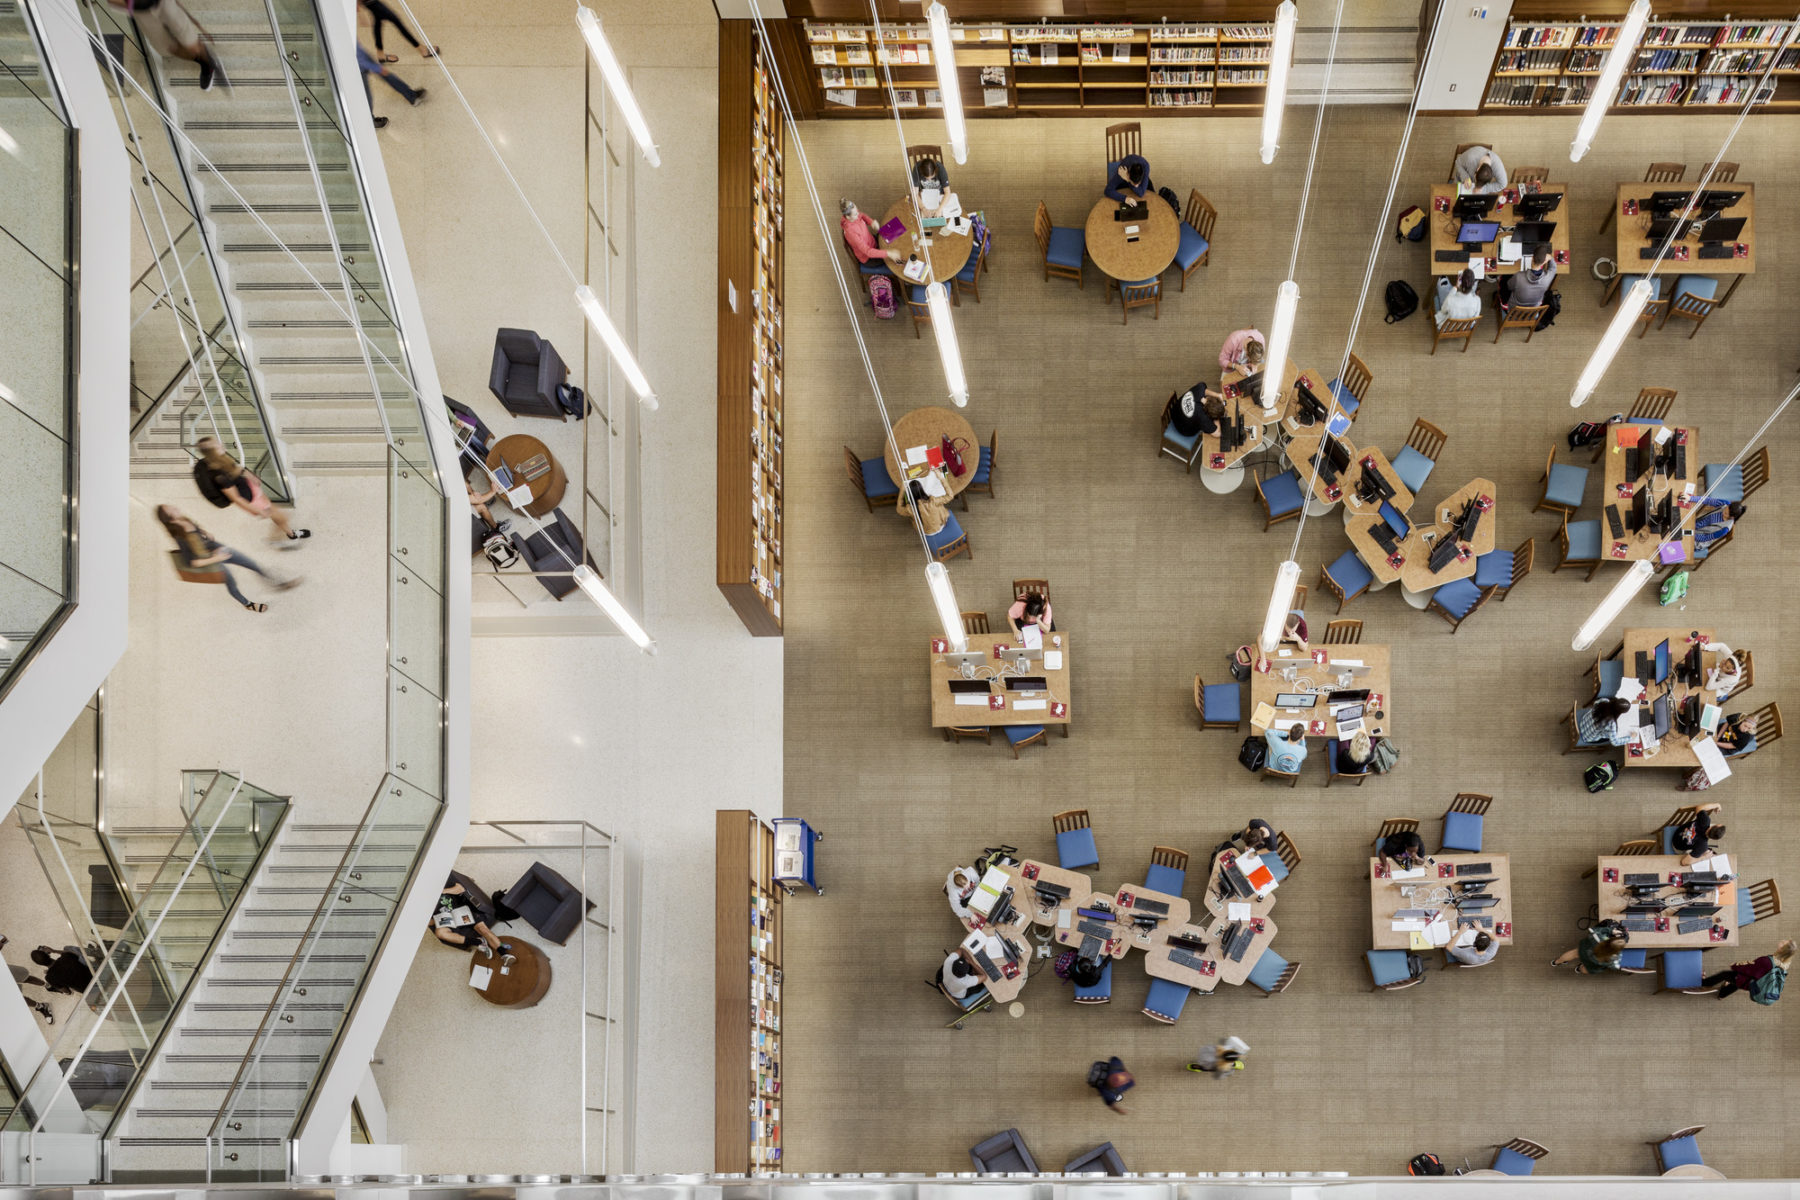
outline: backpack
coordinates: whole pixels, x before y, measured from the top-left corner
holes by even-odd
[[[1588,793],[1596,793],[1611,789],[1618,774],[1618,766],[1612,760],[1602,760],[1586,768],[1583,778]]]
[[[885,320],[894,318],[898,312],[893,280],[884,275],[874,275],[869,278],[869,288],[871,303],[877,318]]]
[[[195,461],[193,468],[193,476],[196,486],[204,498],[216,508],[230,508],[231,502],[219,487],[214,478],[211,470],[204,461]]]
[[[1603,437],[1608,426],[1604,423],[1583,422],[1576,425],[1567,435],[1568,446],[1572,450],[1592,445]]]
[[[1413,287],[1402,279],[1388,282],[1385,289],[1385,301],[1387,312],[1385,319],[1386,323],[1392,324],[1411,316],[1419,308],[1419,298]]]
[[[1245,768],[1253,773],[1260,772],[1266,759],[1267,747],[1262,738],[1252,735],[1245,739],[1240,749],[1238,760]]]
[[[489,536],[483,541],[482,550],[490,563],[498,570],[504,570],[515,564],[519,558],[519,553],[505,534],[496,533]]]
[[[1181,214],[1181,209],[1176,195],[1173,190],[1165,186],[1158,189],[1158,193],[1171,207],[1179,218]]]
[[[1417,243],[1423,240],[1427,231],[1426,217],[1422,209],[1417,206],[1411,206],[1402,211],[1397,218],[1396,231],[1396,240],[1406,240]]]
[[[1661,586],[1659,600],[1660,606],[1669,606],[1687,598],[1690,571],[1684,569],[1673,573]]]
[[[985,848],[974,864],[974,870],[977,877],[985,876],[988,870],[994,867],[1005,865],[1018,865],[1019,860],[1015,857],[1018,851],[1016,846],[1004,845]]]
[[[1753,982],[1749,990],[1753,1002],[1764,1005],[1773,1005],[1779,1000],[1787,973],[1785,968],[1775,966],[1767,974]]]
[[[1230,671],[1233,679],[1237,682],[1245,682],[1249,680],[1255,652],[1252,646],[1246,645],[1238,648],[1228,659]]]
[[[1535,326],[1535,331],[1541,331],[1553,325],[1562,308],[1560,293],[1552,291],[1545,296],[1545,303],[1547,310]]]
[[[558,404],[568,416],[575,420],[583,420],[586,414],[586,398],[582,387],[566,383],[558,384],[556,393]]]
[[[1377,773],[1386,774],[1397,764],[1399,756],[1397,748],[1393,746],[1391,739],[1384,738],[1374,742],[1370,765]]]
[[[1103,1086],[1110,1072],[1110,1062],[1096,1060],[1090,1067],[1087,1078],[1087,1085],[1092,1088],[1098,1089]]]
[[[1445,1174],[1445,1170],[1439,1156],[1429,1153],[1422,1153],[1413,1157],[1407,1164],[1407,1174],[1413,1176],[1441,1176]]]

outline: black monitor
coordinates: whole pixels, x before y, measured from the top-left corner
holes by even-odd
[[[1327,458],[1338,473],[1348,472],[1351,461],[1351,457],[1348,447],[1335,437],[1328,435],[1323,439],[1323,445]]]
[[[1556,222],[1540,221],[1520,221],[1514,228],[1512,236],[1515,241],[1528,249],[1539,244],[1549,243],[1557,226]]]
[[[1513,206],[1514,213],[1521,220],[1537,220],[1558,209],[1562,199],[1562,192],[1540,193],[1522,196]]]
[[[1408,536],[1411,527],[1404,515],[1384,500],[1380,505],[1379,512],[1388,527],[1396,537],[1401,538]]]
[[[1296,383],[1296,395],[1299,415],[1303,424],[1310,424],[1325,419],[1328,414],[1328,406],[1314,394],[1304,381]]]
[[[1665,494],[1657,509],[1658,522],[1660,531],[1665,533],[1673,531],[1676,527],[1677,519],[1675,513],[1675,495],[1673,489]]]
[[[1632,505],[1627,523],[1628,529],[1633,532],[1642,531],[1649,523],[1649,490],[1646,486],[1638,489],[1633,498]]]
[[[1666,239],[1679,241],[1689,236],[1694,230],[1696,221],[1671,217],[1660,217],[1652,220],[1646,235],[1647,241],[1656,242]]]
[[[1466,220],[1484,218],[1490,214],[1501,198],[1496,194],[1463,194],[1455,200],[1452,210],[1453,216]]]
[[[1741,234],[1747,218],[1737,217],[1710,220],[1705,223],[1701,235],[1704,242],[1717,243],[1737,240]]]
[[[1741,190],[1714,190],[1710,189],[1700,193],[1696,207],[1709,211],[1716,211],[1734,207],[1743,197],[1745,193]]]
[[[1259,371],[1243,378],[1235,385],[1239,396],[1254,398],[1260,403],[1260,392],[1264,373]]]
[[[1461,223],[1456,238],[1458,242],[1468,247],[1478,247],[1497,238],[1499,227],[1498,222],[1488,221],[1466,220]]]
[[[1482,514],[1482,510],[1472,498],[1465,506],[1464,510],[1457,522],[1456,537],[1464,542],[1472,542],[1479,525]]]
[[[1664,694],[1656,699],[1653,706],[1653,714],[1655,733],[1658,738],[1666,736],[1670,728],[1670,706],[1668,696]]]
[[[1648,201],[1648,206],[1655,214],[1666,215],[1679,211],[1685,207],[1689,198],[1689,193],[1685,191],[1654,191]]]
[[[1658,683],[1666,682],[1670,667],[1670,652],[1668,639],[1664,639],[1656,647],[1654,653],[1654,681]]]
[[[1703,644],[1696,640],[1691,646],[1685,658],[1682,672],[1690,685],[1698,686],[1704,675]]]

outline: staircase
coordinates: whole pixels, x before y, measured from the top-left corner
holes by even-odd
[[[1346,5],[1345,23],[1339,34],[1331,76],[1329,102],[1333,105],[1409,105],[1415,86],[1417,31],[1416,10],[1409,24],[1395,15],[1376,12],[1367,3],[1353,2]],[[1289,105],[1315,106],[1325,82],[1325,64],[1331,52],[1331,18],[1335,6],[1327,5],[1302,17],[1325,24],[1301,24],[1296,31],[1294,64],[1289,89]]]

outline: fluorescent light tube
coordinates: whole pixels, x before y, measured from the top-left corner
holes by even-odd
[[[1265,655],[1273,653],[1280,641],[1295,593],[1299,574],[1299,564],[1293,561],[1285,561],[1280,565],[1270,598],[1259,641],[1260,648]]]
[[[1274,36],[1262,117],[1261,158],[1265,164],[1272,163],[1276,155],[1284,112],[1288,80],[1292,62],[1297,22],[1297,10],[1293,0],[1284,0],[1277,8],[1274,29]]]
[[[658,405],[649,383],[624,340],[610,320],[597,296],[589,286],[582,284],[575,289],[575,297],[590,323],[605,342],[611,356],[624,373],[633,389],[648,408],[655,410]]]
[[[942,2],[934,2],[926,11],[937,72],[945,126],[954,159],[959,164],[966,163],[967,149],[966,125],[947,10]]]
[[[648,634],[612,594],[595,571],[584,562],[574,568],[573,579],[577,586],[606,613],[616,626],[640,648],[649,653],[655,653],[655,646]]]
[[[947,283],[935,282],[926,287],[927,303],[950,398],[957,407],[967,407],[969,392],[953,321]]]
[[[1634,60],[1637,46],[1650,16],[1650,0],[1634,0],[1620,27],[1616,40],[1604,59],[1571,146],[1570,160],[1578,163],[1588,151],[1608,108],[1612,104],[1622,76]]]
[[[577,5],[577,20],[591,53],[616,101],[635,140],[652,166],[660,166],[660,160],[651,134],[620,64],[603,33],[598,17],[584,5]]]
[[[1626,606],[1655,572],[1651,560],[1639,560],[1632,563],[1620,580],[1576,632],[1572,644],[1572,649],[1579,652],[1590,648],[1598,636],[1615,621]]]
[[[955,653],[967,652],[968,645],[955,595],[945,567],[942,563],[934,561],[926,565],[926,578],[947,641]]]
[[[1277,408],[1282,393],[1284,377],[1292,342],[1298,302],[1300,297],[1296,283],[1287,279],[1279,286],[1276,307],[1267,342],[1261,387],[1261,401],[1265,410]]]
[[[1626,337],[1640,316],[1651,296],[1651,284],[1641,277],[1621,295],[1618,311],[1580,375],[1570,398],[1571,407],[1580,407],[1590,398],[1599,385]]]

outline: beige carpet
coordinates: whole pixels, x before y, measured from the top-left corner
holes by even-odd
[[[1413,611],[1395,588],[1352,602],[1368,640],[1394,646],[1393,730],[1403,761],[1393,776],[1326,792],[1317,754],[1296,791],[1258,783],[1234,764],[1238,735],[1196,731],[1189,689],[1196,670],[1222,682],[1227,651],[1252,638],[1294,524],[1265,532],[1251,489],[1215,496],[1157,451],[1156,417],[1170,390],[1216,374],[1217,345],[1236,326],[1267,323],[1290,249],[1313,114],[1292,112],[1278,163],[1259,164],[1253,120],[1147,121],[1144,139],[1158,185],[1201,188],[1221,211],[1210,266],[1124,327],[1090,266],[1086,289],[1042,279],[1030,222],[1039,197],[1060,224],[1081,225],[1101,183],[1102,121],[977,121],[956,190],[991,216],[997,246],[983,301],[957,310],[977,432],[1001,431],[996,500],[976,497],[964,520],[975,556],[949,566],[962,609],[1001,612],[1014,576],[1048,576],[1060,625],[1076,634],[1073,735],[1012,757],[1005,745],[947,745],[929,724],[924,647],[935,628],[917,537],[888,509],[869,514],[844,478],[843,445],[878,457],[881,427],[796,169],[788,198],[786,808],[822,828],[825,896],[789,908],[785,1119],[789,1170],[968,1170],[967,1146],[1014,1125],[1047,1170],[1110,1138],[1134,1170],[1333,1169],[1389,1174],[1423,1149],[1485,1167],[1489,1144],[1524,1135],[1552,1147],[1545,1171],[1648,1173],[1647,1139],[1700,1123],[1706,1159],[1734,1177],[1800,1174],[1800,1149],[1780,1098],[1800,1034],[1800,1007],[1655,995],[1652,977],[1583,978],[1547,968],[1595,897],[1580,873],[1620,840],[1653,829],[1681,801],[1671,772],[1633,771],[1613,793],[1587,796],[1559,718],[1587,686],[1571,634],[1615,576],[1553,575],[1555,521],[1531,510],[1546,452],[1574,421],[1566,396],[1608,318],[1589,268],[1612,244],[1597,232],[1608,196],[1653,158],[1708,162],[1730,124],[1715,118],[1613,119],[1584,163],[1566,160],[1575,120],[1421,120],[1396,203],[1422,203],[1459,142],[1496,139],[1511,164],[1544,163],[1575,192],[1557,218],[1575,224],[1562,321],[1526,346],[1518,336],[1430,356],[1425,314],[1385,326],[1381,285],[1402,276],[1426,292],[1430,252],[1384,233],[1357,348],[1376,376],[1354,437],[1396,453],[1417,416],[1450,435],[1424,498],[1437,501],[1478,473],[1498,481],[1500,545],[1537,537],[1539,571],[1453,636],[1438,615]],[[1136,955],[1119,967],[1111,1006],[1080,1009],[1048,973],[1027,986],[1023,1018],[986,1014],[953,1033],[950,1007],[923,984],[960,933],[939,891],[947,869],[999,841],[1049,856],[1052,811],[1091,808],[1107,883],[1139,879],[1156,842],[1202,852],[1254,814],[1289,832],[1306,858],[1279,898],[1277,950],[1304,966],[1292,991],[1268,1001],[1246,988],[1194,999],[1173,1029],[1140,1015],[1147,983]],[[1757,186],[1762,267],[1691,341],[1675,326],[1629,343],[1585,417],[1623,410],[1643,385],[1679,388],[1676,416],[1700,425],[1704,459],[1728,459],[1796,377],[1793,229],[1800,201],[1786,184],[1800,164],[1791,118],[1749,121],[1729,154]],[[1434,845],[1443,806],[1459,789],[1494,794],[1488,846],[1513,854],[1518,940],[1489,969],[1441,974],[1402,994],[1371,993],[1361,955],[1371,942],[1362,854],[1381,817],[1418,816]],[[1402,126],[1398,111],[1331,111],[1296,276],[1303,295],[1295,358],[1336,371]],[[1733,547],[1699,575],[1679,615],[1640,597],[1623,624],[1706,624],[1759,657],[1754,703],[1779,698],[1796,718],[1792,541],[1790,417],[1775,432],[1775,485],[1758,495]],[[834,203],[841,194],[880,214],[900,192],[899,139],[891,124],[836,122],[803,129],[839,256]],[[1784,745],[1750,758],[1720,790],[1744,874],[1793,884]],[[942,378],[931,338],[858,312],[892,413],[942,401]],[[1090,1059],[1120,1053],[1141,1080],[1129,1119],[1107,1114],[1083,1084]],[[1230,1032],[1255,1048],[1246,1076],[1222,1085],[1180,1070],[1196,1046]],[[1337,513],[1307,522],[1298,556],[1307,582],[1348,544]],[[1748,931],[1742,956],[1763,953],[1796,927],[1791,915]],[[941,141],[941,125],[915,122],[906,139]],[[1313,596],[1314,628],[1333,614]]]

